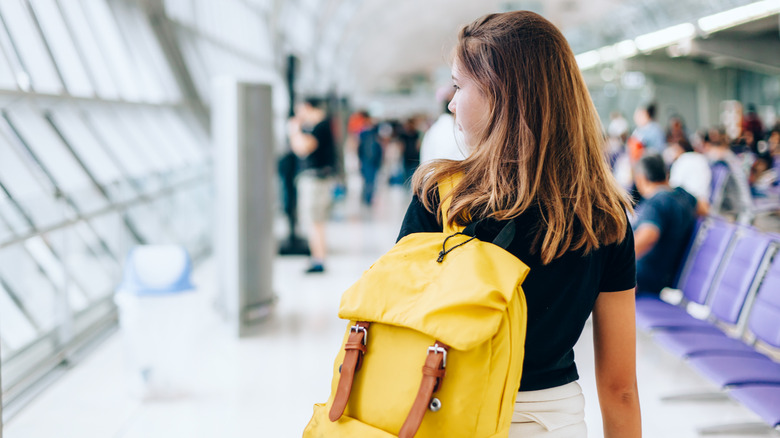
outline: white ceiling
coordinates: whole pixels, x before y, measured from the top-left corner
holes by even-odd
[[[287,50],[298,55],[302,62],[298,85],[304,90],[322,92],[333,90],[349,95],[374,93],[385,90],[397,90],[417,81],[430,81],[437,71],[445,68],[459,28],[484,14],[519,9],[535,10],[562,29],[577,53],[641,34],[748,3],[749,0],[445,0],[279,0],[280,22],[288,44]]]

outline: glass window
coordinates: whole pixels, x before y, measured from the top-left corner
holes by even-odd
[[[201,99],[208,104],[211,98],[211,75],[207,66],[198,50],[198,43],[185,31],[179,30],[177,39],[180,43],[180,48],[185,63],[192,77]]]
[[[170,231],[162,224],[161,220],[164,216],[161,211],[147,203],[134,206],[128,209],[127,216],[130,219],[145,242],[155,244],[169,242]]]
[[[151,165],[155,172],[161,174],[165,174],[173,167],[170,161],[163,151],[156,145],[150,142],[149,138],[139,128],[131,116],[133,109],[125,107],[115,107],[116,120],[118,121],[117,127],[129,144]]]
[[[110,277],[115,277],[118,271],[122,257],[122,252],[114,250],[110,245],[109,239],[106,239],[98,233],[93,221],[78,222],[74,227],[76,233],[89,249],[91,254]],[[124,234],[125,229],[121,228],[115,231]],[[121,222],[118,226],[122,227]]]
[[[108,247],[108,249],[118,260],[122,260],[131,245],[135,243],[126,227],[122,217],[118,212],[111,212],[104,215],[89,220],[90,228]],[[89,238],[84,239],[89,242]]]
[[[4,192],[0,188],[0,244],[8,241],[15,236],[15,229],[4,216],[9,212],[15,210],[15,208],[10,201]]]
[[[203,149],[200,147],[204,144],[198,139],[184,123],[178,115],[175,110],[167,108],[159,108],[157,114],[159,119],[164,128],[171,132],[174,139],[174,144],[183,150],[189,156],[193,157],[196,163],[202,162],[205,158]]]
[[[67,269],[63,265],[59,254],[55,255],[52,244],[48,236],[46,241],[41,235],[25,240],[24,247],[37,264],[46,274],[51,281],[55,289],[59,291],[67,289],[68,293],[68,302],[73,310],[80,310],[86,307],[87,303],[86,296],[81,286]]]
[[[54,197],[54,188],[47,181],[45,177],[28,156],[22,155],[21,150],[8,141],[6,129],[0,132],[0,152],[3,158],[0,162],[0,181],[19,206],[23,209],[23,213],[39,227],[50,226],[62,222],[65,217],[65,209]],[[15,205],[14,208],[3,209],[5,219],[12,219],[5,213],[15,210]],[[4,121],[0,119],[0,127],[7,128],[8,126]]]
[[[113,78],[102,52],[97,42],[98,41],[87,19],[79,1],[65,0],[58,3],[61,7],[66,23],[72,31],[77,44],[84,56],[98,95],[105,99],[118,99],[119,95],[115,79]]]
[[[4,21],[15,45],[32,80],[32,86],[35,91],[45,93],[58,94],[62,92],[62,84],[45,44],[28,11],[21,0],[0,1],[0,14],[3,14]]]
[[[112,200],[117,201],[127,200],[132,191],[128,184],[127,178],[118,166],[116,161],[96,139],[77,112],[72,107],[59,107],[50,112],[50,119],[95,178],[108,193]]]
[[[0,335],[2,338],[3,344],[12,350],[17,350],[22,348],[34,340],[37,334],[35,327],[28,318],[19,308],[3,286],[2,282],[0,282]]]
[[[0,249],[0,275],[10,288],[10,292],[15,294],[28,314],[33,318],[33,323],[43,331],[47,331],[55,326],[55,306],[56,292],[52,282],[41,270],[41,266],[36,263],[22,246],[20,244]]]
[[[26,71],[16,49],[11,40],[10,35],[5,24],[2,13],[0,11],[0,46],[7,62],[15,78],[16,83],[22,90],[29,91],[31,87],[31,81],[30,77]]]
[[[2,44],[0,42],[0,88],[12,90],[17,89],[17,85],[14,71],[5,54],[5,51]],[[1,25],[0,27],[0,33],[4,33]]]
[[[180,94],[178,88],[166,63],[158,44],[155,42],[152,30],[148,25],[145,18],[137,6],[121,2],[113,2],[112,5],[116,13],[117,21],[127,44],[134,58],[136,65],[144,76],[147,85],[143,91],[147,100],[154,102],[172,102],[180,100]]]
[[[73,200],[82,212],[89,212],[106,206],[107,200],[97,189],[77,160],[57,136],[52,128],[38,112],[27,106],[19,105],[8,112],[10,120],[40,163],[52,177],[59,188]]]
[[[88,229],[82,229],[80,233],[75,227],[68,227],[47,234],[46,238],[61,262],[60,266],[69,274],[71,281],[87,294],[89,301],[94,301],[109,294],[113,288],[113,280],[103,264],[107,260],[101,259],[98,255],[98,249],[87,245],[82,238],[81,234],[91,235]],[[80,306],[87,304],[80,301],[72,304]],[[93,244],[100,244],[97,240],[93,238]],[[80,223],[81,227],[86,227],[85,223]],[[75,294],[74,298],[79,297]]]
[[[156,124],[151,122],[152,115],[148,108],[128,108],[127,114],[132,125],[138,127],[138,131],[144,135],[148,143],[154,147],[171,167],[176,168],[182,167],[187,165],[187,160],[181,150],[173,145],[170,140],[159,128]]]
[[[91,96],[95,94],[84,66],[65,23],[55,0],[29,0],[34,10],[40,26],[68,90],[71,95],[80,96]]]
[[[128,101],[141,101],[144,97],[142,90],[149,85],[145,83],[145,78],[141,77],[120,34],[113,16],[106,3],[102,1],[87,1],[82,3],[85,14],[88,18],[89,22],[94,28],[95,34],[100,37],[96,40],[108,62],[109,68],[119,87],[119,94]]]
[[[21,234],[25,234],[31,231],[31,227],[21,212],[19,206],[11,199],[7,195],[0,179],[0,222],[6,226],[0,227],[0,243],[6,242],[16,235]]]
[[[155,171],[149,162],[144,162],[133,146],[123,135],[117,135],[122,130],[116,126],[119,124],[113,111],[106,111],[104,107],[96,105],[85,106],[85,113],[86,119],[97,134],[98,141],[104,143],[126,168],[131,178],[141,178]]]

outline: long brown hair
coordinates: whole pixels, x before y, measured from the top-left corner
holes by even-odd
[[[632,209],[629,197],[612,176],[605,157],[601,124],[570,47],[558,28],[542,17],[527,10],[485,15],[461,29],[454,55],[461,73],[475,82],[489,103],[490,109],[484,131],[478,135],[471,154],[463,161],[438,160],[421,166],[414,175],[413,188],[427,209],[433,211],[437,182],[461,172],[464,177],[451,194],[449,221],[463,225],[471,218],[491,217],[500,220],[508,220],[519,216],[530,208],[538,208],[541,217],[532,248],[546,264],[572,250],[582,249],[586,252],[624,239],[627,225],[626,210]]]

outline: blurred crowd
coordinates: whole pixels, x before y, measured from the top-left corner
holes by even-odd
[[[780,123],[768,128],[758,115],[753,105],[748,105],[736,129],[728,130],[721,125],[689,132],[682,117],[677,115],[670,116],[663,127],[655,118],[656,106],[651,104],[637,108],[633,116],[634,129],[619,111],[612,113],[607,128],[607,153],[615,175],[620,184],[631,191],[639,205],[642,201],[642,195],[636,189],[634,170],[640,157],[650,154],[659,154],[667,167],[670,187],[680,187],[696,197],[700,214],[711,214],[750,224],[756,216],[763,213],[776,213],[780,208],[780,189],[778,178],[780,167]],[[737,133],[734,137],[728,135],[729,131]]]
[[[290,239],[283,251],[306,254],[305,244],[299,252],[294,246],[301,241],[295,235],[296,222],[300,222],[307,234],[311,260],[308,272],[324,272],[326,252],[324,228],[334,202],[346,197],[348,175],[360,175],[362,185],[349,187],[354,198],[359,198],[364,212],[370,213],[379,184],[410,188],[412,175],[420,164],[435,159],[464,159],[466,149],[448,106],[453,91],[450,86],[438,90],[436,98],[441,105],[440,115],[417,114],[401,119],[377,118],[365,110],[358,110],[340,118],[327,109],[327,102],[320,99],[308,99],[299,105],[289,123],[290,151],[280,164],[285,211],[290,219]],[[636,225],[652,214],[668,214],[668,203],[687,203],[679,195],[677,201],[656,199],[656,206],[642,206],[649,194],[656,196],[658,183],[692,198],[694,216],[714,215],[743,223],[752,223],[760,215],[777,215],[780,210],[780,124],[769,127],[759,117],[753,105],[748,105],[737,126],[717,126],[690,132],[681,116],[673,115],[662,125],[656,118],[656,104],[650,104],[636,109],[630,122],[619,112],[612,113],[606,127],[606,154],[616,179],[635,199],[638,214],[632,218]]]

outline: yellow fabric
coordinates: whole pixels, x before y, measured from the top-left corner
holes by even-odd
[[[443,231],[446,235],[450,235],[456,232],[463,230],[463,227],[451,226],[447,223],[447,213],[450,207],[452,199],[447,196],[455,187],[461,179],[460,175],[443,180],[438,185],[440,197],[441,212],[443,221]]]
[[[429,347],[437,340],[449,344],[445,379],[435,395],[443,406],[436,412],[427,410],[416,437],[504,437],[508,435],[516,392],[521,378],[527,317],[526,304],[521,284],[529,270],[525,264],[498,246],[475,239],[447,253],[442,263],[436,262],[448,233],[416,233],[407,236],[376,262],[342,297],[339,317],[350,320],[344,342],[354,321],[372,322],[368,330],[367,351],[361,369],[356,373],[352,391],[344,416],[336,422],[330,422],[328,414],[339,380],[339,365],[343,362],[344,350],[340,351],[335,361],[331,396],[325,405],[316,405],[314,416],[304,432],[304,437],[389,437],[397,435],[415,399],[422,376],[421,370]],[[447,242],[448,249],[467,240],[467,236],[457,235]]]

